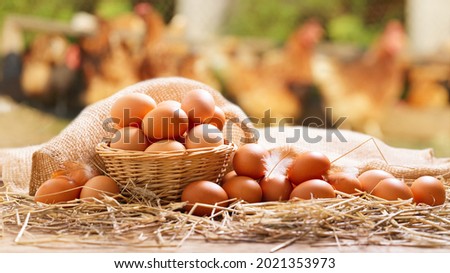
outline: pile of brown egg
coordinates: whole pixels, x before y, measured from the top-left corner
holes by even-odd
[[[141,93],[132,93],[121,96],[112,105],[110,115],[114,122],[117,130],[111,140],[110,147],[116,149],[150,152],[172,152],[176,151],[183,152],[188,149],[215,147],[225,144],[222,130],[225,123],[225,113],[215,103],[213,96],[207,91],[200,89],[195,89],[188,92],[180,102],[172,100],[165,100],[157,104],[152,97]]]
[[[241,200],[250,203],[273,201],[282,201],[294,199],[335,198],[337,193],[342,192],[348,194],[359,194],[366,192],[385,200],[412,199],[417,203],[423,203],[432,206],[442,205],[445,201],[446,195],[443,183],[435,177],[427,176],[419,177],[409,186],[402,180],[383,170],[369,170],[360,174],[345,172],[330,172],[331,162],[325,155],[319,152],[309,151],[298,154],[281,173],[272,171],[270,161],[271,153],[258,144],[246,144],[239,148],[234,155],[232,163],[234,170],[224,176],[221,185],[208,181],[199,181],[189,184],[182,193],[182,201],[186,202],[185,210],[199,216],[210,215],[214,210],[219,211],[212,206],[197,206],[192,210],[195,203],[214,205],[225,207],[229,205],[230,200]]]
[[[65,162],[61,167],[61,169],[54,172],[51,178],[44,182],[38,189],[34,197],[36,202],[38,202],[50,204],[69,201],[77,199],[92,200],[100,200],[107,196],[114,196],[119,194],[119,188],[116,182],[108,176],[100,175],[97,170],[87,165],[74,162]]]
[[[142,93],[131,93],[120,96],[111,106],[110,115],[114,123],[115,132],[109,144],[111,148],[127,151],[141,151],[149,153],[184,153],[187,149],[210,148],[216,147],[224,144],[224,139],[222,131],[225,121],[225,114],[215,103],[213,96],[207,91],[200,89],[193,89],[185,94],[181,102],[166,100],[157,104],[152,97]],[[106,195],[113,196],[120,192],[116,182],[108,176],[101,176],[94,170],[87,165],[73,162],[65,162],[64,166],[53,174],[51,178],[42,184],[38,189],[35,195],[35,201],[45,203],[52,203],[65,202],[77,199],[95,198],[100,199]]]

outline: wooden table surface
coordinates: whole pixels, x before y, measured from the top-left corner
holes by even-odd
[[[101,246],[84,244],[68,243],[58,243],[42,246],[16,244],[14,241],[16,235],[10,234],[5,234],[0,240],[0,253],[43,252],[107,252],[144,252],[148,253],[157,252],[171,252],[206,253],[268,253],[279,244],[251,243],[229,243],[207,242],[201,239],[186,240],[181,247],[159,247],[155,244],[154,246],[139,247],[133,246]],[[376,245],[362,246],[343,246],[339,247],[333,246],[326,246],[316,247],[300,243],[296,243],[281,249],[276,253],[314,253],[361,252],[381,252],[388,253],[393,252],[397,253],[402,252],[418,253],[427,252],[435,253],[442,252],[450,253],[450,248],[425,248],[397,246],[380,246]]]

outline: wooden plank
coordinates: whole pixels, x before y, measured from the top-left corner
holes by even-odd
[[[6,253],[37,252],[144,252],[148,253],[161,252],[202,253],[200,252],[219,253],[268,253],[280,244],[250,243],[243,242],[239,243],[206,242],[204,239],[188,240],[180,247],[158,247],[157,245],[145,247],[127,246],[101,246],[85,244],[67,243],[62,243],[48,244],[45,246],[25,245],[21,245],[14,243],[15,236],[11,234],[6,234],[0,241],[0,252]],[[317,247],[299,243],[297,243],[276,251],[282,253],[293,253],[297,252],[302,253],[359,252],[427,252],[433,253],[440,252],[450,253],[450,248],[425,248],[397,246],[379,246],[375,245],[363,246],[344,246],[340,247],[332,246]]]
[[[48,33],[59,33],[72,36],[79,36],[85,34],[78,31],[73,30],[70,24],[64,22],[53,20],[40,18],[31,16],[15,15],[11,15],[6,18],[7,21],[13,22],[17,26],[24,30],[45,32]]]

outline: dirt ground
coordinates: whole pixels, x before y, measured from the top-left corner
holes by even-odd
[[[415,109],[408,106],[400,104],[387,115],[388,117],[382,124],[385,135],[384,141],[393,146],[399,147],[420,149],[427,148],[433,148],[436,156],[441,157],[450,157],[450,107],[443,109]],[[57,118],[49,114],[44,113],[24,105],[15,103],[4,97],[0,97],[0,148],[9,147],[17,147],[42,143],[48,140],[60,132],[70,121]]]

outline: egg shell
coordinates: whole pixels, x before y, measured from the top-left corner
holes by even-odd
[[[110,115],[116,122],[119,127],[126,127],[132,124],[140,124],[145,115],[156,107],[156,103],[153,98],[145,94],[139,93],[132,93],[130,94],[126,94],[120,97],[115,101],[111,107]]]
[[[393,201],[400,199],[405,200],[413,198],[413,194],[410,188],[402,181],[396,178],[387,178],[380,181],[375,187],[372,192],[372,195],[382,198],[386,200]]]
[[[431,206],[435,206],[444,204],[446,199],[446,193],[444,185],[441,181],[434,177],[430,176],[423,176],[418,178],[414,181],[410,187],[414,197],[414,201],[417,203],[422,203],[427,204]]]
[[[358,178],[361,184],[363,190],[371,194],[373,190],[378,183],[382,180],[388,178],[393,178],[395,177],[391,174],[385,171],[381,170],[368,170],[359,175]]]
[[[223,133],[216,127],[210,124],[200,124],[191,129],[188,133],[185,140],[185,145],[187,149],[207,148],[210,147],[217,147],[224,144]]]
[[[145,134],[150,140],[173,139],[180,137],[182,137],[188,128],[189,122],[187,115],[182,109],[175,107],[171,105],[164,105],[159,107],[158,107],[148,113],[144,118],[142,124],[142,129]]]
[[[116,149],[128,150],[139,151],[144,151],[148,147],[150,143],[143,131],[138,128],[132,127],[125,127],[118,130],[114,135],[111,140],[110,147]]]
[[[181,200],[187,203],[184,209],[186,212],[190,212],[193,207],[195,203],[199,203],[213,205],[217,204],[219,206],[224,207],[228,206],[228,202],[224,202],[228,200],[228,196],[224,189],[217,184],[209,181],[197,181],[189,184],[185,187],[182,193]],[[193,213],[194,215],[201,216],[205,215],[209,216],[213,213],[213,208],[210,208],[201,206],[197,206]],[[215,209],[216,212],[220,211],[220,209]]]
[[[224,176],[222,179],[222,183],[221,183],[222,185],[228,181],[230,179],[237,176],[237,175],[235,171],[231,171],[229,172],[225,175]]]
[[[160,140],[150,145],[145,151],[146,152],[172,152],[176,151],[183,152],[186,150],[185,146],[181,143],[175,140]]]
[[[88,181],[86,183],[82,189],[80,195],[80,199],[84,199],[95,198],[100,200],[104,198],[104,195],[113,196],[119,194],[120,190],[116,182],[111,178],[107,176],[97,176],[92,178]]]
[[[315,179],[322,179],[323,176],[326,175],[330,168],[331,164],[327,156],[326,157],[323,153],[311,151],[309,152],[304,152],[297,155],[288,171],[288,178],[293,184],[297,185],[308,180]]]
[[[262,190],[263,195],[262,197],[262,201],[278,201],[289,200],[291,193],[293,189],[292,185],[285,175],[275,175],[274,176],[264,177],[260,182],[260,186]]]
[[[353,174],[342,172],[338,172],[327,176],[327,182],[331,184],[334,188],[335,189],[342,192],[350,194],[358,193],[358,191],[362,191],[362,186],[360,182],[355,174]]]
[[[222,185],[223,189],[227,192],[229,199],[235,198],[238,200],[243,200],[249,203],[256,203],[262,201],[262,190],[258,182],[253,179],[249,177],[243,176],[235,176],[237,177],[230,178],[227,182]]]
[[[222,109],[217,106],[215,106],[215,111],[213,117],[209,118],[206,121],[205,119],[205,123],[211,124],[215,126],[220,130],[222,131],[226,121],[226,117],[225,114]]]
[[[34,201],[39,202],[50,204],[70,201],[79,198],[81,189],[75,182],[66,177],[56,177],[58,178],[53,178],[46,181],[40,186],[35,194]]]
[[[233,159],[233,167],[237,174],[241,176],[246,176],[250,177],[254,179],[258,179],[262,178],[265,174],[265,167],[263,163],[263,159],[269,156],[269,152],[265,148],[258,144],[254,143],[242,145],[235,153]]]
[[[157,107],[167,106],[172,107],[179,109],[181,109],[181,103],[177,101],[173,100],[166,100],[164,101],[163,101],[157,104]]]
[[[187,114],[191,123],[196,124],[204,123],[208,119],[212,118],[215,112],[215,102],[213,96],[207,91],[200,89],[197,89],[190,91],[186,94],[181,102],[181,107]]]
[[[305,199],[305,200],[315,198],[334,198],[336,195],[333,188],[330,184],[323,180],[317,179],[313,179],[304,182],[300,184],[294,188],[290,195],[290,199],[296,198]]]

